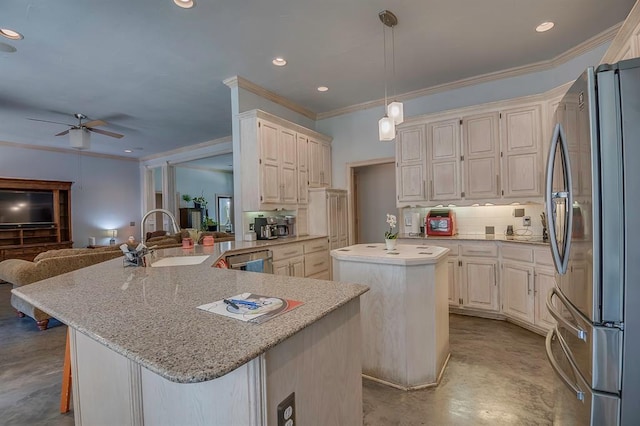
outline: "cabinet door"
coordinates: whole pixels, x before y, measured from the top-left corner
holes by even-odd
[[[288,276],[290,275],[290,264],[288,259],[286,260],[274,261],[273,264],[273,274],[275,275]]]
[[[266,203],[280,203],[280,198],[281,181],[280,178],[280,169],[278,157],[278,138],[280,130],[279,127],[268,122],[259,120],[259,133],[261,181],[260,180],[261,190],[261,202]]]
[[[339,193],[337,200],[337,223],[338,231],[337,235],[338,241],[338,248],[348,246],[348,224],[347,193]]]
[[[497,292],[497,277],[496,273],[497,261],[488,259],[466,259],[462,260],[463,272],[463,277],[465,292],[463,303],[466,307],[485,310],[498,311]]]
[[[410,202],[423,201],[427,199],[425,189],[427,176],[426,171],[427,164],[426,157],[426,148],[425,129],[424,125],[418,125],[399,130],[396,142],[396,154],[397,164],[396,171],[397,199],[398,203],[405,203]]]
[[[289,204],[296,204],[298,192],[297,179],[297,144],[296,133],[288,129],[281,128],[279,136],[279,164],[280,168],[281,202]]]
[[[321,171],[321,186],[327,187],[331,187],[331,175],[332,171],[331,158],[331,145],[327,143],[321,143],[320,147],[321,151],[322,166]]]
[[[496,111],[463,118],[464,161],[464,180],[465,184],[463,197],[469,199],[497,198],[500,192],[499,157],[499,115]]]
[[[459,306],[459,298],[460,300],[458,285],[458,279],[457,279],[459,264],[458,266],[458,261],[456,258],[448,259],[448,273],[449,295],[449,305],[455,307]]]
[[[526,107],[510,109],[503,111],[501,126],[504,151],[504,171],[503,176],[504,188],[503,195],[507,197],[542,196],[542,173],[540,149],[542,145],[541,108],[538,104]]]
[[[338,221],[339,223],[338,195],[334,193],[327,194],[328,214],[328,223],[329,245],[329,251],[340,247],[339,246]]]
[[[308,175],[309,187],[321,187],[321,171],[322,167],[320,162],[322,157],[321,145],[320,141],[315,140],[312,138],[308,138],[308,159],[307,166],[309,174]]]
[[[300,277],[305,277],[305,269],[304,256],[299,256],[289,260],[291,275],[291,276]]]
[[[534,324],[534,294],[533,267],[509,262],[503,262],[502,269],[501,282],[503,294],[503,311],[506,315]]]
[[[298,185],[298,204],[308,204],[308,139],[305,135],[297,134],[297,149],[298,173],[297,177]]]
[[[461,195],[460,182],[460,126],[459,119],[454,119],[440,122],[430,123],[427,126],[427,131],[428,163],[431,168],[428,189],[428,199],[433,200],[442,201],[459,200]]]
[[[555,286],[555,274],[553,270],[536,267],[534,278],[535,285],[534,289],[535,297],[535,324],[548,330],[555,325],[556,321],[549,313],[546,306],[546,299],[548,294]]]

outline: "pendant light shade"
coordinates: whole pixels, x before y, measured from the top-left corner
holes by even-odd
[[[84,128],[69,128],[69,134],[71,147],[81,150],[90,148],[90,135],[89,131]]]
[[[387,106],[387,115],[393,120],[396,125],[400,124],[404,121],[403,106],[401,102],[394,101]]]
[[[379,120],[379,141],[392,141],[395,137],[395,124],[393,119],[386,115]]]

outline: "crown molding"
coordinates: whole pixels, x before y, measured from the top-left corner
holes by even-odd
[[[640,22],[640,2],[636,2],[621,27],[605,54],[600,62],[600,64],[613,62],[623,47],[633,35],[633,32]]]
[[[172,150],[150,155],[140,158],[140,162],[146,162],[150,161],[178,156],[182,154],[189,154],[194,151],[204,149],[221,144],[226,143],[232,143],[232,135],[224,136],[224,137],[200,143],[192,145],[185,146]]]
[[[400,101],[404,101],[433,94],[457,89],[478,84],[552,69],[599,46],[615,38],[622,24],[620,23],[589,39],[549,60],[498,71],[425,88],[409,92],[394,97]],[[380,99],[316,114],[318,120],[329,118],[368,109],[379,106],[384,106],[384,99]]]
[[[4,141],[0,141],[0,146],[5,146],[9,147],[52,152],[85,156],[92,157],[125,161],[130,161],[138,163],[140,159],[135,158],[110,154],[97,153],[83,150],[52,147],[39,145],[27,144]]]
[[[282,96],[268,90],[240,76],[235,76],[224,80],[223,81],[224,84],[231,88],[238,87],[246,90],[282,106],[315,121],[317,114],[310,110]]]

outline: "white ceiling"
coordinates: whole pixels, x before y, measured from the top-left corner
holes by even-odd
[[[25,39],[17,41],[0,38],[0,141],[68,148],[68,136],[53,137],[67,128],[63,125],[30,121],[27,117],[75,124],[72,114],[78,112],[110,123],[104,129],[126,135],[119,140],[93,134],[91,150],[95,152],[141,157],[231,135],[230,90],[221,81],[237,74],[318,114],[383,97],[382,26],[377,13],[386,8],[397,14],[399,23],[395,29],[396,93],[402,93],[478,75],[551,59],[624,20],[636,0],[481,0],[400,0],[395,2],[375,0],[196,0],[196,7],[189,10],[176,7],[171,0],[1,0],[0,26],[21,32]],[[538,35],[533,27],[546,20],[555,20],[556,28]],[[270,64],[274,56],[283,56],[290,62],[282,69]],[[320,84],[331,88],[326,94],[315,91]],[[133,154],[123,154],[125,148],[134,149]]]

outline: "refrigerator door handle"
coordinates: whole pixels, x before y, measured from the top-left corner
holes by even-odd
[[[554,295],[558,297],[565,307],[574,318],[580,314],[570,303],[562,293],[557,290],[557,288],[552,288],[547,295],[546,304],[547,310],[556,321],[563,324],[565,328],[571,331],[580,339],[587,342],[587,331],[571,323],[558,312],[552,302],[552,299]]]
[[[555,327],[548,331],[545,341],[546,354],[552,368],[556,374],[565,384],[565,385],[575,393],[577,400],[584,401],[585,393],[574,383],[572,381],[567,374],[563,371],[558,362],[553,355],[551,347],[551,342],[554,336],[555,335],[559,342],[563,351],[566,356],[566,351],[560,339]]]
[[[551,249],[554,262],[557,271],[561,274],[565,274],[568,266],[572,224],[573,220],[573,198],[571,193],[573,186],[567,141],[561,123],[557,123],[555,127],[550,146],[546,169],[545,196],[546,201],[545,206],[547,219],[549,222],[548,230]],[[564,247],[561,255],[558,245],[556,229],[556,206],[555,199],[565,199],[564,207],[566,210],[566,225],[564,229],[563,241]],[[562,166],[564,170],[564,183],[566,191],[557,192],[553,192],[553,176],[555,160],[558,144],[562,151]]]

